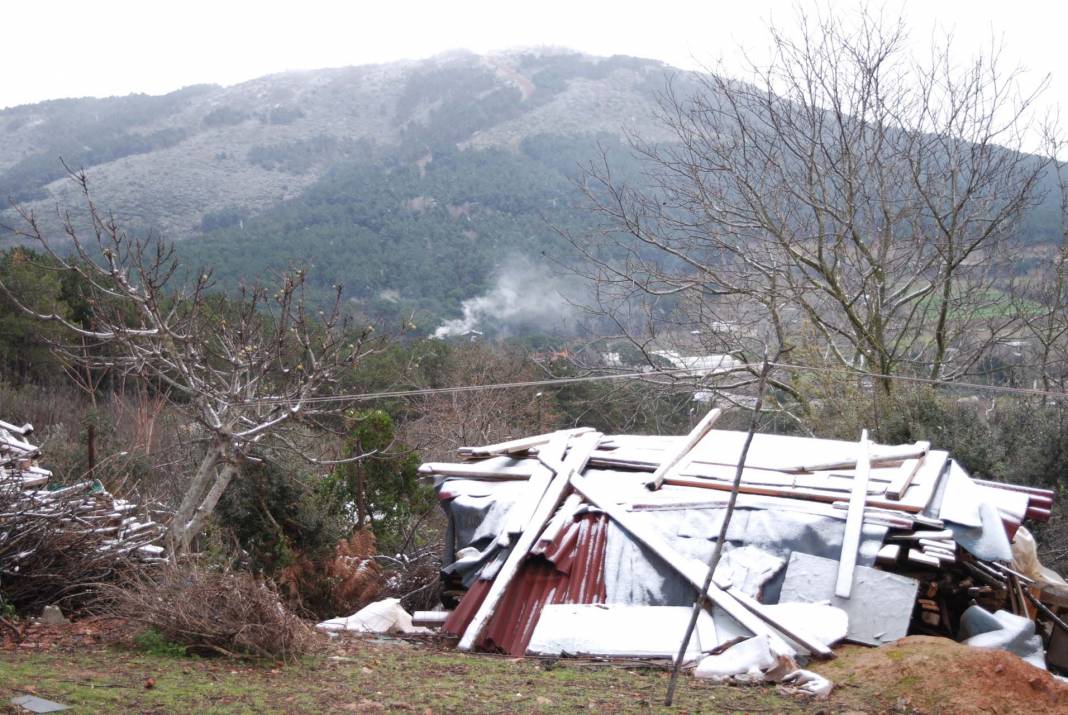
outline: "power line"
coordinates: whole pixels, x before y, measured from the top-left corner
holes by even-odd
[[[342,401],[365,401],[397,397],[406,397],[473,392],[531,387],[543,387],[590,382],[651,377],[658,375],[693,374],[693,368],[675,368],[662,370],[582,376],[478,385],[467,385],[436,388],[422,388],[364,393],[312,396],[301,400],[306,403],[318,403]],[[286,404],[293,401],[282,397],[269,397],[256,400],[250,400],[244,404],[253,405]]]
[[[433,388],[424,388],[332,395],[324,395],[304,398],[303,403],[318,404],[337,402],[361,402],[381,399],[413,397],[538,387],[546,387],[593,382],[657,377],[693,376],[697,373],[694,368],[674,368],[646,371],[580,376],[476,385],[467,385]],[[1056,399],[1068,399],[1068,393],[1018,387],[994,385],[900,375],[883,375],[861,370],[771,362],[772,367],[788,370],[814,372],[901,382],[947,386],[957,388]],[[256,405],[288,404],[291,400],[281,397],[273,398],[269,397],[251,401],[245,404]],[[738,370],[725,370],[719,374],[727,374]]]
[[[903,382],[949,386],[957,388],[962,388],[1022,395],[1047,397],[1053,399],[1068,399],[1068,393],[1042,390],[1035,388],[1027,388],[964,382],[949,380],[902,375],[883,375],[866,371],[843,368],[837,368],[799,365],[786,363],[770,363],[774,366],[792,370],[840,374],[850,376],[857,376]]]

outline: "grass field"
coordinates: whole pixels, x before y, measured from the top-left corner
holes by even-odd
[[[828,700],[805,699],[773,685],[735,686],[711,684],[686,674],[680,679],[675,704],[670,710],[662,705],[669,675],[660,664],[526,659],[457,653],[447,641],[411,642],[392,639],[347,638],[323,645],[323,652],[295,664],[183,656],[171,645],[135,637],[124,626],[102,629],[71,624],[65,630],[39,631],[19,645],[7,641],[0,653],[0,712],[19,712],[8,704],[13,696],[28,694],[70,705],[69,713],[305,713],[390,712],[479,714],[484,713],[786,713],[934,715],[983,712],[1059,715],[1068,701],[1068,686],[1008,653],[966,647],[944,638],[915,636],[878,648],[845,645],[837,648],[835,660],[809,665],[835,682],[835,689]]]
[[[310,658],[298,664],[243,663],[217,658],[208,659],[150,654],[115,646],[86,649],[54,648],[39,652],[0,652],[0,691],[5,706],[13,696],[29,693],[73,706],[70,713],[265,713],[376,712],[456,713],[571,712],[780,713],[820,711],[771,687],[716,686],[686,676],[681,682],[674,709],[661,707],[669,676],[664,670],[610,665],[519,660],[490,656],[471,656],[398,642],[387,644],[362,643],[344,650],[348,654]]]

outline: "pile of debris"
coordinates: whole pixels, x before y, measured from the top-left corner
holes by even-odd
[[[148,516],[141,515],[137,504],[113,497],[95,479],[50,489],[52,473],[38,464],[40,449],[26,440],[33,432],[32,425],[17,426],[0,420],[0,572],[3,576],[3,599],[26,609],[39,607],[64,591],[64,580],[77,587],[80,578],[104,578],[119,561],[132,559],[142,563],[164,560],[164,548],[156,543],[164,537],[164,526]]]
[[[1051,491],[972,479],[948,454],[922,442],[899,446],[756,434],[740,475],[736,508],[727,528],[724,550],[688,652],[698,672],[720,677],[783,677],[801,657],[833,657],[832,644],[841,639],[874,646],[895,641],[910,633],[946,636],[975,644],[1010,648],[1042,667],[1044,645],[1049,644],[1049,665],[1068,668],[1059,609],[1068,605],[1062,580],[1039,565],[1024,520],[1048,520],[1054,495]],[[444,618],[443,631],[460,637],[459,649],[615,657],[675,657],[697,592],[701,589],[723,520],[747,434],[711,429],[715,410],[688,436],[606,436],[588,429],[567,430],[484,447],[460,449],[461,463],[424,463],[420,472],[431,476],[448,518],[443,570],[446,598],[455,608]]]

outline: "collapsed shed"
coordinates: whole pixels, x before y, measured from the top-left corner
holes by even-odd
[[[764,637],[773,655],[827,657],[838,639],[873,645],[894,641],[912,632],[959,638],[1017,625],[1017,621],[976,621],[975,609],[1013,614],[1032,625],[1018,634],[1033,646],[1037,611],[1064,591],[1020,570],[1011,541],[1026,520],[1047,521],[1054,497],[1052,491],[973,479],[947,454],[923,442],[894,446],[757,433],[741,473],[736,507],[703,614],[690,649],[691,660],[753,635]],[[448,517],[443,573],[446,597],[455,603],[442,631],[460,637],[459,648],[538,654],[674,657],[722,524],[746,433],[711,429],[712,413],[688,436],[603,435],[588,429],[567,430],[478,448],[461,448],[461,462],[423,464],[421,473],[434,476],[436,492]]]

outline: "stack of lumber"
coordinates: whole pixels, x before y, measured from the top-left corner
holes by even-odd
[[[137,504],[111,496],[97,481],[91,480],[50,489],[51,472],[39,466],[40,449],[28,441],[34,429],[29,423],[20,427],[0,420],[0,493],[4,510],[0,517],[0,541],[5,547],[4,569],[12,569],[33,556],[33,543],[42,528],[56,529],[65,533],[89,537],[98,542],[100,551],[148,562],[164,560],[164,548],[158,544],[164,537],[164,526],[143,513]],[[27,546],[22,550],[8,548],[21,541]]]

